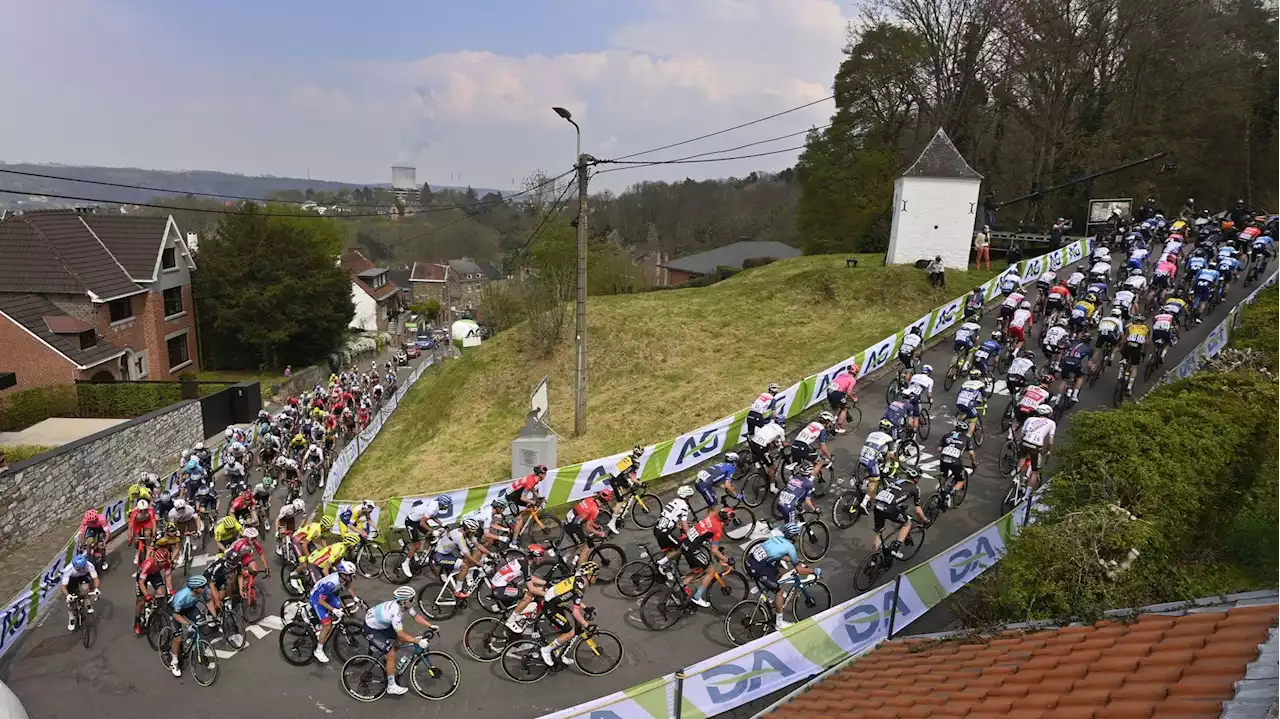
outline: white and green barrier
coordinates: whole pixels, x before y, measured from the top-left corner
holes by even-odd
[[[692,665],[684,670],[547,716],[541,719],[699,719],[716,716],[815,676],[853,656],[864,654],[899,632],[999,561],[1005,552],[1006,542],[1020,530],[1030,500],[926,562],[909,570],[888,583],[783,630]]]
[[[919,326],[926,341],[932,340],[958,324],[962,318],[967,291],[870,347],[792,385],[777,395],[775,411],[789,419],[823,401],[833,378],[854,361],[860,366],[860,378],[881,369],[895,357],[904,335]],[[743,410],[669,440],[647,447],[640,461],[640,480],[647,481],[679,474],[715,457],[745,441],[745,421],[748,410]],[[594,494],[626,452],[550,470],[539,486],[539,492],[554,507]],[[481,508],[508,486],[507,481],[424,496],[393,498],[378,502],[379,527],[399,526],[414,502],[446,494],[452,498],[455,517]],[[1023,285],[1033,283],[1046,269],[1054,270],[1081,260],[1089,252],[1091,239],[1085,238],[1042,256],[1020,262],[982,285],[988,302],[999,296],[999,284],[1008,276],[1016,277]],[[326,488],[326,500],[332,500],[343,476],[377,430],[372,426],[360,440],[360,449],[339,469],[336,463]],[[340,507],[331,501],[325,508],[326,515],[334,516]]]
[[[1162,379],[1162,382],[1171,382],[1186,378],[1192,375],[1207,361],[1217,356],[1228,343],[1232,329],[1238,325],[1240,314],[1245,306],[1252,303],[1260,291],[1277,281],[1280,272],[1274,272],[1231,310],[1227,318],[1221,323],[1192,351],[1177,365],[1170,369]]]

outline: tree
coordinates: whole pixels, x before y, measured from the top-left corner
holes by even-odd
[[[200,242],[200,267],[194,282],[206,344],[211,344],[215,365],[230,369],[256,369],[261,365],[278,368],[287,364],[306,365],[322,358],[340,346],[354,313],[350,279],[338,262],[344,236],[334,221],[322,218],[267,217],[257,205],[244,203],[239,214],[225,215],[211,235]]]
[[[427,207],[431,205],[433,196],[429,183],[424,183],[420,192],[419,203],[421,207]]]

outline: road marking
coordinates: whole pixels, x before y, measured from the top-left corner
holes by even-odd
[[[256,625],[250,625],[245,629],[257,639],[262,639],[268,635],[271,631],[271,629]]]
[[[281,618],[274,615],[269,615],[259,622],[257,626],[264,627],[268,629],[277,631],[282,630],[284,624]]]
[[[214,559],[213,555],[207,554],[202,554],[192,558],[191,565],[193,567],[201,567],[206,565]]]
[[[1006,395],[1011,394],[1005,380],[998,380],[994,383],[993,394]]]

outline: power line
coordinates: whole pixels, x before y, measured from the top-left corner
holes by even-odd
[[[690,155],[666,161],[633,161],[604,159],[597,162],[601,164],[619,164],[639,166],[649,166],[659,164],[681,164],[694,161],[699,158],[731,152],[766,144],[823,130],[835,124],[831,122],[804,130],[753,142],[729,148]],[[599,171],[606,172],[629,168],[619,167]],[[736,157],[729,157],[706,161],[741,159]],[[788,150],[779,150],[778,153],[784,152]],[[750,155],[746,157],[752,157],[757,155]]]
[[[709,163],[756,158],[792,152],[805,149],[805,144],[773,151],[727,157],[694,159],[679,159],[664,161],[657,161],[634,164],[601,170],[597,174],[657,165],[688,164]]]
[[[541,230],[552,216],[557,215],[567,200],[569,190],[573,188],[573,183],[566,183],[560,195],[551,205],[538,224],[530,234],[527,240],[505,264],[505,274],[509,274],[514,267],[516,262],[535,239]],[[586,218],[579,218],[579,222],[586,221]]]

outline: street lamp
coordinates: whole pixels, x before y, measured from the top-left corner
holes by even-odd
[[[587,160],[581,149],[581,128],[572,118],[571,112],[562,107],[553,107],[553,112],[574,126],[577,140],[575,157],[579,194],[579,210],[577,226],[577,270],[575,361],[576,372],[574,397],[575,401],[574,424],[575,437],[585,434],[587,386],[587,376],[585,350],[587,280]]]

